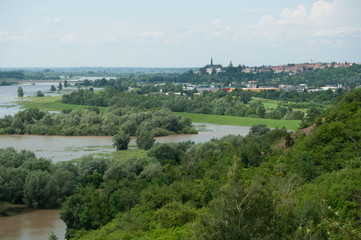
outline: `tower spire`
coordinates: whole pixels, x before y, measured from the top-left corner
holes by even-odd
[[[213,58],[211,58],[211,66],[213,66]]]

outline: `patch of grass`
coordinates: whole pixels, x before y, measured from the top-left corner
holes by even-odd
[[[44,97],[28,97],[16,102],[18,104],[23,108],[39,108],[40,110],[53,111],[60,111],[64,109],[72,109],[74,110],[80,108],[86,108],[89,106],[84,105],[66,104],[61,101],[62,96],[46,96]],[[104,112],[108,108],[104,107],[99,107],[100,112]]]
[[[244,117],[228,116],[214,115],[206,114],[184,113],[175,113],[176,115],[180,115],[185,116],[191,118],[192,122],[197,123],[207,123],[227,125],[248,126],[252,126],[256,124],[264,124],[268,127],[273,128],[279,127],[277,128],[285,127],[289,130],[297,130],[302,120],[282,120],[270,119],[256,118]]]
[[[268,110],[276,109],[277,107],[277,106],[282,102],[278,100],[274,100],[259,98],[254,98],[247,104],[250,104],[254,102],[261,101],[264,106],[265,109]]]
[[[146,156],[146,150],[142,149],[129,149],[127,150],[123,150],[112,152],[112,158],[118,161],[121,161],[134,157],[140,158],[138,159],[145,158]]]

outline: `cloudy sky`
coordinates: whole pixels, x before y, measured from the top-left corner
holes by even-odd
[[[0,0],[0,67],[77,67],[81,66],[124,67],[200,67],[208,63],[213,56],[214,62],[227,66],[231,60],[234,65],[243,64],[251,66],[309,62],[361,62],[361,0],[355,0],[239,0],[225,0],[221,1],[207,0],[75,0]]]

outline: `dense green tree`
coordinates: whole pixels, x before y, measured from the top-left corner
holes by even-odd
[[[52,91],[56,91],[56,87],[53,85],[52,84],[50,90]]]
[[[264,104],[260,105],[259,105],[256,110],[257,114],[258,117],[260,118],[264,118],[266,114],[266,111],[263,105]]]
[[[25,180],[25,179],[27,172],[20,169],[12,168],[7,168],[3,166],[0,166],[0,201],[4,201],[12,203],[21,203],[23,196],[23,187]]]
[[[40,90],[38,90],[36,94],[37,97],[44,97],[44,93]]]
[[[150,129],[148,129],[144,127],[140,127],[136,132],[136,143],[138,147],[146,150],[150,149],[153,145],[155,141],[154,136],[151,132]]]
[[[62,91],[63,86],[61,82],[60,81],[58,87],[59,91]]]
[[[103,195],[97,191],[93,186],[87,186],[89,187],[79,189],[75,194],[69,197],[63,206],[60,215],[61,219],[63,220],[67,227],[66,234],[66,238],[69,239],[79,230],[88,230],[95,229],[108,222],[112,217],[110,213],[110,207],[107,202]]]
[[[23,97],[24,96],[24,92],[22,88],[23,87],[18,87],[17,94],[18,92],[18,97]]]
[[[256,185],[252,185],[248,188],[245,188],[242,183],[234,183],[222,189],[220,197],[216,199],[211,203],[210,210],[210,216],[205,215],[201,221],[204,228],[200,228],[201,231],[196,233],[197,235],[197,239],[241,239],[272,239],[272,230],[270,227],[272,224],[274,215],[275,207],[272,201],[271,193],[262,186]]]
[[[110,182],[108,181],[113,180],[118,181],[128,177],[128,172],[126,168],[122,165],[118,164],[114,164],[108,168],[104,174],[104,181],[106,182]]]
[[[79,184],[79,179],[74,172],[72,172],[65,168],[58,168],[53,174],[54,179],[58,185],[59,193],[59,197],[62,198],[72,195]]]
[[[59,203],[58,198],[58,185],[54,179],[49,173],[45,171],[38,170],[36,171],[30,172],[25,181],[24,188],[24,201],[27,206],[33,208],[52,208],[58,206]]]
[[[123,131],[121,129],[115,136],[114,134],[112,141],[113,141],[113,145],[116,149],[117,150],[126,150],[128,149],[128,145],[130,141],[130,136]]]

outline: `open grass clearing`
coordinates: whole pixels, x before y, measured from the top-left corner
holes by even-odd
[[[134,157],[141,159],[146,157],[146,150],[142,149],[134,148],[134,146],[130,145],[128,150],[125,150],[115,151],[111,153],[113,159],[120,162]]]
[[[273,128],[279,127],[277,128],[285,127],[289,130],[297,130],[302,120],[286,120],[266,119],[260,118],[240,117],[234,116],[214,115],[206,114],[184,113],[175,113],[176,115],[180,115],[185,116],[191,118],[192,122],[197,123],[207,123],[227,125],[248,126],[252,126],[256,124],[264,124],[268,127]]]
[[[23,108],[39,108],[40,110],[53,111],[60,111],[64,109],[73,109],[73,110],[81,108],[85,108],[90,107],[85,105],[66,104],[61,101],[62,96],[46,96],[44,97],[28,97],[22,99],[22,100],[15,102],[18,104]],[[100,112],[104,112],[107,108],[105,107],[99,107]]]

